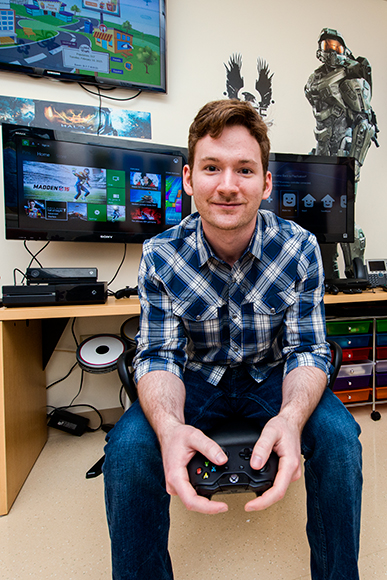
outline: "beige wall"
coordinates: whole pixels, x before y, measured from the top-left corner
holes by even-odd
[[[314,120],[303,90],[308,77],[319,64],[315,54],[319,32],[324,27],[338,28],[354,55],[367,57],[372,65],[374,86],[373,105],[380,126],[379,149],[372,145],[362,171],[357,200],[357,221],[364,229],[367,239],[366,257],[387,257],[387,204],[383,169],[387,162],[385,142],[387,133],[387,110],[384,99],[387,94],[386,37],[387,4],[386,0],[327,0],[320,2],[313,0],[238,0],[167,0],[167,73],[168,91],[167,95],[146,93],[127,103],[118,104],[104,99],[102,105],[150,112],[152,117],[152,141],[185,146],[188,126],[199,107],[208,100],[222,98],[225,87],[225,63],[233,53],[242,53],[245,83],[253,88],[256,76],[256,61],[259,56],[267,61],[273,74],[273,97],[275,101],[271,111],[274,123],[270,131],[273,151],[307,153],[314,145]],[[45,267],[94,266],[99,269],[99,280],[110,280],[121,260],[123,245],[52,243],[40,256]],[[0,73],[0,94],[12,96],[98,106],[98,100],[76,85]],[[115,372],[100,376],[87,374],[80,402],[88,402],[100,408],[117,407],[118,380]],[[0,206],[0,284],[13,284],[13,268],[25,269],[30,259],[20,241],[4,241],[3,206]],[[49,383],[65,374],[74,360],[74,346],[71,335],[67,329],[49,365],[47,377]],[[129,285],[135,285],[141,246],[128,246],[128,255],[122,271],[112,286],[113,290]],[[48,392],[50,405],[67,404],[78,390],[79,371],[75,371],[67,381]],[[108,321],[78,321],[77,332],[82,336],[103,332],[118,332],[122,319]],[[42,243],[32,242],[28,245],[35,251],[41,247]],[[113,96],[126,97],[125,91],[116,90]]]

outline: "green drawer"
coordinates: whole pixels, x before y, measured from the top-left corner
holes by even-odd
[[[364,334],[372,332],[372,320],[354,320],[352,321],[330,321],[326,323],[327,331],[327,336],[336,335]],[[387,330],[387,319],[386,321],[386,332]]]
[[[377,332],[387,332],[387,319],[381,319],[376,321],[376,326]]]

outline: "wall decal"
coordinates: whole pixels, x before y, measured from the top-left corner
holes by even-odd
[[[100,108],[92,106],[42,101],[4,96],[0,96],[0,122],[73,131],[83,133],[151,139],[151,114],[147,112],[131,111],[118,108],[116,109],[105,107]]]
[[[311,154],[330,156],[349,156],[355,158],[356,170],[356,187],[360,177],[360,171],[372,142],[378,147],[377,135],[379,131],[375,114],[371,106],[372,90],[372,74],[370,62],[364,57],[355,57],[346,45],[343,36],[335,29],[323,28],[319,36],[316,56],[323,64],[311,74],[304,89],[305,95],[311,105],[316,123],[315,132],[316,145]],[[345,271],[348,276],[353,277],[352,260],[359,256],[363,261],[366,241],[363,230],[356,225],[355,242],[352,244],[341,244],[345,263]],[[325,255],[324,263],[327,278],[339,277],[337,262],[337,247],[322,248]]]
[[[272,79],[274,75],[270,70],[268,63],[262,58],[257,58],[257,77],[252,85],[249,84],[245,87],[244,77],[242,77],[242,54],[234,54],[229,59],[228,63],[224,65],[226,69],[226,90],[223,94],[230,99],[235,98],[239,100],[250,102],[257,110],[260,115],[269,126],[274,122],[266,119],[268,115],[269,109],[274,102],[272,99]]]

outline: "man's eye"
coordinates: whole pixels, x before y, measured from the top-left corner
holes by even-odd
[[[216,171],[216,167],[212,165],[208,166],[205,169],[210,172],[212,172]]]
[[[247,175],[252,173],[252,171],[248,168],[242,168],[241,171],[242,174]]]

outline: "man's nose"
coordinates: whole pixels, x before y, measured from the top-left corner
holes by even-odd
[[[221,173],[221,177],[218,186],[218,192],[225,194],[230,194],[238,192],[237,177],[235,172],[230,169],[226,169]]]

